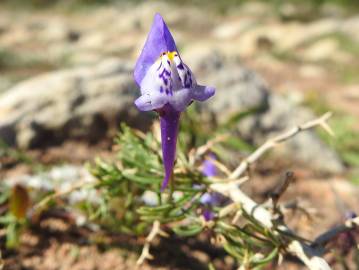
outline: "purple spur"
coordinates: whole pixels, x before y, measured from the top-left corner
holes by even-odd
[[[186,64],[182,61],[173,38],[168,28],[161,15],[156,14],[150,31],[144,46],[135,66],[134,74],[134,78],[141,91],[141,96],[135,100],[135,104],[140,111],[149,111],[153,110],[158,112],[160,118],[161,136],[162,151],[165,177],[162,183],[161,191],[166,188],[172,176],[176,153],[176,145],[179,126],[180,115],[193,100],[204,101],[214,95],[215,91],[213,87],[198,85],[193,74]]]

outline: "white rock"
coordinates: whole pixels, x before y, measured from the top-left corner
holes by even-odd
[[[214,28],[212,33],[215,38],[224,39],[229,39],[239,37],[237,36],[244,32],[248,30],[256,24],[254,20],[252,19],[242,18],[239,20],[228,22],[223,23]]]
[[[63,165],[65,166],[55,167],[49,171],[34,175],[22,175],[3,180],[10,186],[13,186],[19,184],[30,189],[31,191],[36,193],[49,192],[59,192],[66,193],[65,197],[69,200],[70,206],[83,201],[90,202],[96,204],[100,202],[97,192],[93,189],[85,188],[86,184],[94,183],[96,180],[85,168],[71,165]],[[76,187],[81,183],[85,187]]]
[[[359,16],[357,15],[343,21],[343,22],[340,27],[340,30],[345,33],[350,37],[359,42]]]
[[[139,116],[138,111],[134,108],[133,103],[138,91],[135,86],[130,72],[132,65],[118,59],[108,59],[92,67],[83,67],[48,73],[20,83],[7,91],[0,96],[0,137],[9,144],[16,144],[21,147],[25,148],[42,144],[46,140],[60,141],[66,138],[88,137],[90,140],[102,137],[108,128],[107,121],[113,121],[118,117],[125,117],[127,122]],[[140,120],[137,124],[142,125]]]
[[[339,45],[337,41],[336,40],[331,38],[327,38],[319,41],[315,43],[304,51],[302,55],[308,60],[311,61],[315,61],[313,62],[329,59],[331,59],[333,55],[337,54],[339,49]]]
[[[304,78],[318,78],[325,76],[326,72],[325,71],[321,66],[310,64],[304,64],[306,65],[301,65],[299,68],[299,74]]]

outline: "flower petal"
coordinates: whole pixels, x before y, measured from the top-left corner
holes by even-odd
[[[214,219],[215,215],[216,214],[212,211],[208,209],[204,209],[203,214],[203,218],[204,216],[205,221],[207,221],[207,222]]]
[[[214,87],[198,85],[195,88],[191,89],[192,99],[199,101],[204,101],[208,99],[214,95],[215,93],[215,89]]]
[[[217,168],[214,162],[216,160],[216,156],[212,153],[211,152],[203,162],[202,165],[202,174],[208,177],[218,176]]]
[[[173,92],[173,95],[169,97],[169,102],[172,107],[177,111],[181,112],[184,111],[191,101],[192,99],[191,93],[191,89],[185,88],[183,88],[179,90]]]
[[[147,72],[147,71],[155,62],[163,52],[172,51],[177,51],[176,45],[174,40],[168,28],[161,15],[157,13],[154,18],[154,21],[152,25],[151,29],[141,53],[136,64],[134,72],[134,77],[137,84],[140,85],[142,80]]]
[[[226,200],[226,199],[222,194],[215,192],[213,192],[209,193],[207,192],[203,194],[200,199],[201,204],[214,206],[218,206],[225,202]]]
[[[149,111],[157,109],[163,107],[168,101],[168,100],[167,96],[161,94],[149,93],[145,93],[135,100],[135,104],[138,109],[142,111]]]

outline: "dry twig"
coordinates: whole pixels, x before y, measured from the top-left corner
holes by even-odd
[[[315,119],[281,134],[269,140],[256,150],[235,169],[229,177],[229,179],[235,179],[239,177],[247,170],[249,166],[261,157],[266,152],[277,145],[291,138],[300,132],[306,130],[319,126],[323,127],[329,134],[334,135],[327,123],[332,114],[329,112],[319,118]],[[235,183],[222,184],[217,183],[210,185],[212,189],[225,195],[232,199],[235,202],[241,204],[244,210],[253,217],[266,228],[271,229],[274,227],[272,214],[265,208],[255,202],[240,190],[240,189]],[[300,240],[300,236],[299,238],[290,242],[287,247],[287,251],[291,254],[297,257],[311,270],[329,270],[331,269],[329,265],[322,257],[318,249],[308,245]],[[284,223],[276,228],[281,230],[280,231],[289,233],[293,236],[295,236]]]
[[[286,172],[283,178],[284,178],[280,184],[280,185],[276,187],[276,189],[269,194],[270,198],[272,202],[274,210],[275,209],[277,209],[278,202],[280,198],[285,192],[288,188],[290,184],[294,182],[295,178],[294,173],[290,171],[289,171],[287,172]]]
[[[154,258],[153,257],[149,252],[150,246],[152,242],[157,235],[162,235],[160,236],[166,237],[168,236],[166,232],[165,232],[160,229],[160,222],[156,220],[157,221],[154,221],[152,228],[149,234],[146,239],[146,241],[143,247],[142,252],[138,260],[137,261],[137,265],[142,265],[145,260],[148,259],[150,260]]]
[[[353,229],[358,226],[359,226],[359,217],[357,217],[350,219],[346,220],[344,224],[340,225],[329,230],[325,232],[316,238],[312,246],[323,246],[333,239],[334,238],[341,233],[352,230]]]
[[[246,172],[250,165],[256,161],[265,153],[272,148],[281,143],[293,137],[297,134],[303,131],[313,128],[317,126],[321,126],[325,130],[331,135],[335,135],[327,123],[327,120],[332,116],[332,112],[328,112],[321,117],[308,122],[297,126],[271,139],[266,142],[245,159],[240,164],[232,173],[228,178],[237,178],[241,176],[245,172]]]
[[[190,155],[189,159],[189,163],[193,165],[197,160],[207,152],[216,144],[223,141],[228,138],[229,135],[227,134],[221,134],[210,140],[205,144],[199,147]]]

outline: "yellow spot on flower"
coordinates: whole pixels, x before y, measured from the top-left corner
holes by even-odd
[[[174,57],[177,56],[177,52],[175,51],[171,52],[167,52],[168,58],[169,56],[170,61],[173,61]]]
[[[171,62],[172,62],[175,57],[179,55],[178,54],[176,51],[169,52],[170,51],[166,52],[163,52],[160,57],[159,59],[160,59],[164,56],[166,55]]]

